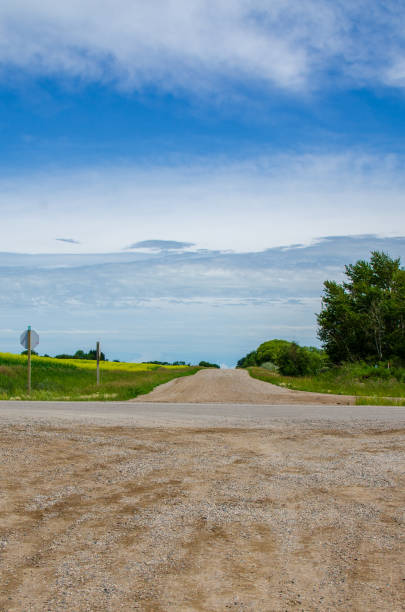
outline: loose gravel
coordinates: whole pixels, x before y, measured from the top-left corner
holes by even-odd
[[[314,421],[301,422],[275,421],[265,427],[166,427],[78,423],[60,419],[2,417],[0,424],[1,489],[0,494],[0,610],[6,612],[35,612],[144,610],[156,612],[177,611],[337,611],[405,611],[404,521],[405,517],[405,426],[391,422]]]

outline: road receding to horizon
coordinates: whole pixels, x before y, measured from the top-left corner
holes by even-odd
[[[292,390],[252,378],[245,369],[206,369],[198,372],[194,375],[189,377],[178,378],[157,387],[149,394],[138,397],[131,401],[138,402],[200,403],[261,404],[259,405],[302,404],[352,405],[356,402],[354,396],[316,393]]]

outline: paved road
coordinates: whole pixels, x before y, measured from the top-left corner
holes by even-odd
[[[267,426],[276,421],[317,422],[363,422],[396,424],[405,427],[405,407],[386,406],[286,405],[203,404],[106,402],[80,402],[0,401],[0,422],[19,422],[29,420],[38,421],[63,420],[115,424],[129,424],[143,426]]]

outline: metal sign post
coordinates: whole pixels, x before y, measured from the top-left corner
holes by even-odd
[[[97,368],[97,385],[101,384],[100,383],[100,342],[98,341],[96,345],[96,350]]]
[[[31,350],[35,348],[39,343],[39,337],[36,331],[32,330],[30,325],[28,329],[21,334],[20,338],[20,342],[23,347],[28,350],[28,364],[27,362],[28,370],[28,377],[27,386],[28,394],[32,393],[31,392]]]

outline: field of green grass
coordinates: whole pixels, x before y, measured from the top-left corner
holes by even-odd
[[[381,368],[373,368],[359,364],[347,364],[339,367],[333,367],[322,372],[315,376],[283,376],[276,372],[260,367],[252,367],[248,368],[250,375],[257,379],[295,390],[356,396],[356,405],[405,405],[405,379],[400,372],[394,370],[392,373],[388,370]]]
[[[127,400],[149,392],[158,385],[178,377],[191,375],[197,372],[200,368],[187,366],[163,366],[151,364],[100,362],[100,385],[96,386],[96,362],[89,360],[59,359],[32,356],[32,390],[30,395],[27,394],[27,356],[4,353],[0,353],[0,399],[65,400]]]

